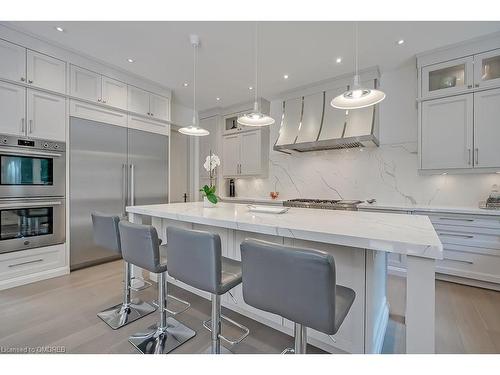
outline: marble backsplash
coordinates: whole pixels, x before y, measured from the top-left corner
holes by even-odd
[[[363,200],[374,198],[381,204],[411,205],[462,206],[477,207],[479,201],[485,199],[489,193],[493,184],[500,184],[500,174],[492,173],[487,174],[435,175],[422,175],[418,174],[417,143],[381,145],[377,148],[320,151],[289,155],[270,150],[269,173],[267,178],[241,179],[236,181],[237,196],[259,198],[268,197],[270,191],[279,191],[281,199],[304,198],[335,199],[358,199]]]

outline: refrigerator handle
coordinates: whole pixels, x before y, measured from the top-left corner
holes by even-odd
[[[128,172],[127,168],[127,164],[122,164],[122,214],[124,217],[128,214],[126,213],[127,199],[128,193],[127,184],[127,172]]]
[[[134,205],[135,203],[135,191],[134,187],[135,183],[135,166],[134,164],[130,164],[130,205]]]

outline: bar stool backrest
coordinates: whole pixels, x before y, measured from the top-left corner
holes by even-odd
[[[161,264],[159,249],[159,241],[156,229],[152,226],[132,223],[123,220],[119,224],[119,228],[122,250],[122,256],[125,261],[154,273],[163,273],[166,269],[165,265]]]
[[[105,214],[97,212],[93,212],[91,215],[93,227],[93,237],[94,241],[97,245],[105,248],[117,254],[121,255],[121,246],[118,225],[120,221],[120,217],[116,215]]]
[[[244,240],[241,245],[243,298],[247,304],[262,310],[277,314],[292,321],[328,334],[333,334],[337,329],[335,324],[336,278],[334,257],[329,254],[321,251],[280,245],[268,242],[256,240]]]
[[[168,244],[167,248],[168,270],[170,276],[198,289],[215,294],[221,294],[221,241],[219,235],[208,232],[179,228],[171,226],[167,228],[167,238]]]

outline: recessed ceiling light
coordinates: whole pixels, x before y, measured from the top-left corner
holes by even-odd
[[[342,58],[341,57],[337,57],[336,59],[336,63],[338,64],[342,62]]]
[[[288,79],[289,77],[286,73],[283,77],[284,79]]]
[[[129,58],[126,60],[130,63],[133,63],[135,61],[133,59]]]
[[[59,27],[55,27],[56,30],[60,32],[64,32],[64,29],[63,28],[58,26]]]
[[[253,90],[253,87],[251,86],[250,85],[248,89],[250,90]]]
[[[405,40],[403,39],[401,39],[397,41],[398,46],[399,45],[403,45],[405,42]]]
[[[220,101],[220,97],[217,97],[216,100],[219,101]]]
[[[188,82],[184,82],[183,85],[184,87],[188,87],[189,85],[189,83]]]

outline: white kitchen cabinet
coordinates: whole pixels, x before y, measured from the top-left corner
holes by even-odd
[[[108,77],[102,75],[101,83],[102,99],[102,103],[107,105],[125,110],[127,109],[127,85],[124,83]]]
[[[0,78],[20,82],[26,82],[26,49],[17,45],[0,39]]]
[[[0,82],[0,133],[16,135],[25,135],[26,128],[25,107],[26,88],[4,82]]]
[[[128,110],[142,115],[162,120],[169,120],[169,99],[149,92],[133,86],[128,85]]]
[[[169,102],[168,98],[158,95],[150,93],[150,116],[158,119],[165,120],[169,120]]]
[[[474,56],[474,87],[477,88],[497,87],[500,86],[500,48],[495,50],[480,54]]]
[[[66,99],[63,97],[35,90],[27,89],[27,135],[30,137],[49,139],[57,141],[65,142],[66,114]]]
[[[101,100],[101,75],[97,73],[81,68],[77,66],[71,65],[70,70],[71,79],[70,86],[70,90],[71,96],[77,97],[86,100],[97,102]]]
[[[240,175],[257,175],[262,172],[261,147],[261,130],[255,130],[240,134]]]
[[[500,167],[500,146],[499,142],[500,138],[500,89],[492,89],[474,93],[474,168],[493,167]]]
[[[421,86],[422,97],[429,97],[441,95],[450,95],[465,91],[472,88],[474,79],[473,68],[473,57],[471,56],[462,58],[422,67],[422,75]]]
[[[223,166],[223,177],[229,177],[236,176],[239,174],[240,154],[240,134],[234,134],[232,135],[227,135],[223,137],[223,158],[222,162]]]
[[[76,117],[119,126],[127,127],[127,114],[121,111],[117,111],[101,106],[90,104],[83,102],[75,100],[70,100],[70,116]]]
[[[149,92],[133,86],[129,85],[128,88],[128,110],[145,116],[149,116],[150,112],[149,103]]]
[[[422,102],[421,123],[421,169],[443,169],[466,168],[472,167],[473,159],[472,151],[473,119],[473,93],[449,97]]]
[[[267,171],[268,155],[267,151],[269,147],[269,129],[257,129],[255,130],[223,136],[223,178],[236,177],[248,177],[262,175],[266,174]]]
[[[66,62],[28,49],[27,54],[27,82],[30,86],[45,89],[64,94],[66,93]]]
[[[162,122],[156,121],[152,119],[146,118],[139,116],[129,115],[127,124],[129,128],[160,134],[169,135],[170,127],[169,125]]]

